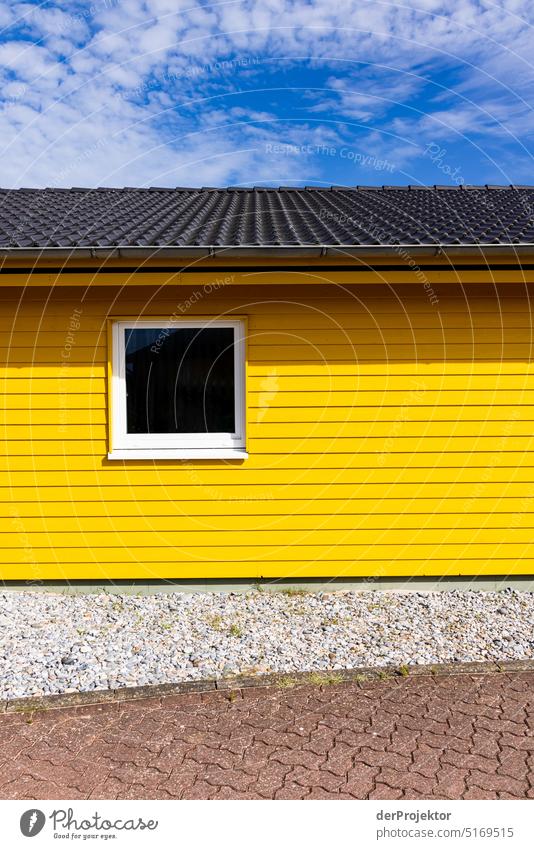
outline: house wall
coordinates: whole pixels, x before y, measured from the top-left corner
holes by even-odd
[[[523,574],[534,572],[534,377],[529,290],[515,275],[478,273],[468,285],[455,274],[427,273],[428,286],[410,276],[390,281],[385,273],[374,280],[346,275],[328,280],[313,274],[288,283],[278,278],[251,284],[241,274],[209,289],[201,274],[171,286],[163,273],[147,283],[118,277],[94,281],[76,273],[51,289],[47,276],[22,289],[20,275],[3,288],[0,306],[2,403],[0,457],[0,576],[3,580],[356,576]],[[108,316],[169,316],[177,312],[185,316],[231,314],[248,315],[248,459],[244,461],[108,461]]]

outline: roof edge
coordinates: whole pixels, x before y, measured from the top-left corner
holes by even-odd
[[[474,243],[458,245],[437,244],[361,245],[353,245],[261,246],[239,246],[231,247],[211,246],[189,247],[163,247],[159,246],[133,247],[128,246],[106,247],[91,246],[67,248],[52,247],[26,248],[12,248],[0,247],[0,256],[6,259],[31,258],[36,260],[48,258],[82,258],[105,259],[124,258],[135,259],[185,257],[200,259],[218,258],[255,257],[259,258],[276,257],[314,258],[333,257],[390,256],[395,255],[407,259],[417,256],[463,255],[476,253],[512,255],[514,256],[534,254],[534,243],[520,244],[492,244]],[[409,258],[402,255],[409,253]]]

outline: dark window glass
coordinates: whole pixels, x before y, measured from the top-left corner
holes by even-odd
[[[234,339],[234,328],[158,328],[154,329],[125,329],[127,414],[127,432],[132,434],[153,433],[184,433],[235,432]]]

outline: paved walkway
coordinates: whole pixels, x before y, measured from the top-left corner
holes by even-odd
[[[148,798],[386,799],[443,798],[534,798],[534,673],[513,674],[426,676],[369,683],[240,690],[232,694],[216,692],[22,714],[0,715],[0,797],[5,799]]]

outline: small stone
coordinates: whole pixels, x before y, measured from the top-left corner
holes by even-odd
[[[531,658],[534,652],[531,623],[534,619],[534,593],[465,591],[399,592],[365,589],[350,591],[293,594],[276,592],[147,594],[140,597],[96,592],[88,595],[23,592],[0,593],[0,698],[30,695],[34,690],[52,693],[192,680],[224,675],[303,672],[383,665],[397,666],[451,662],[495,661]],[[233,623],[243,633],[239,640],[229,637],[228,630]],[[161,622],[172,626],[162,630]]]

